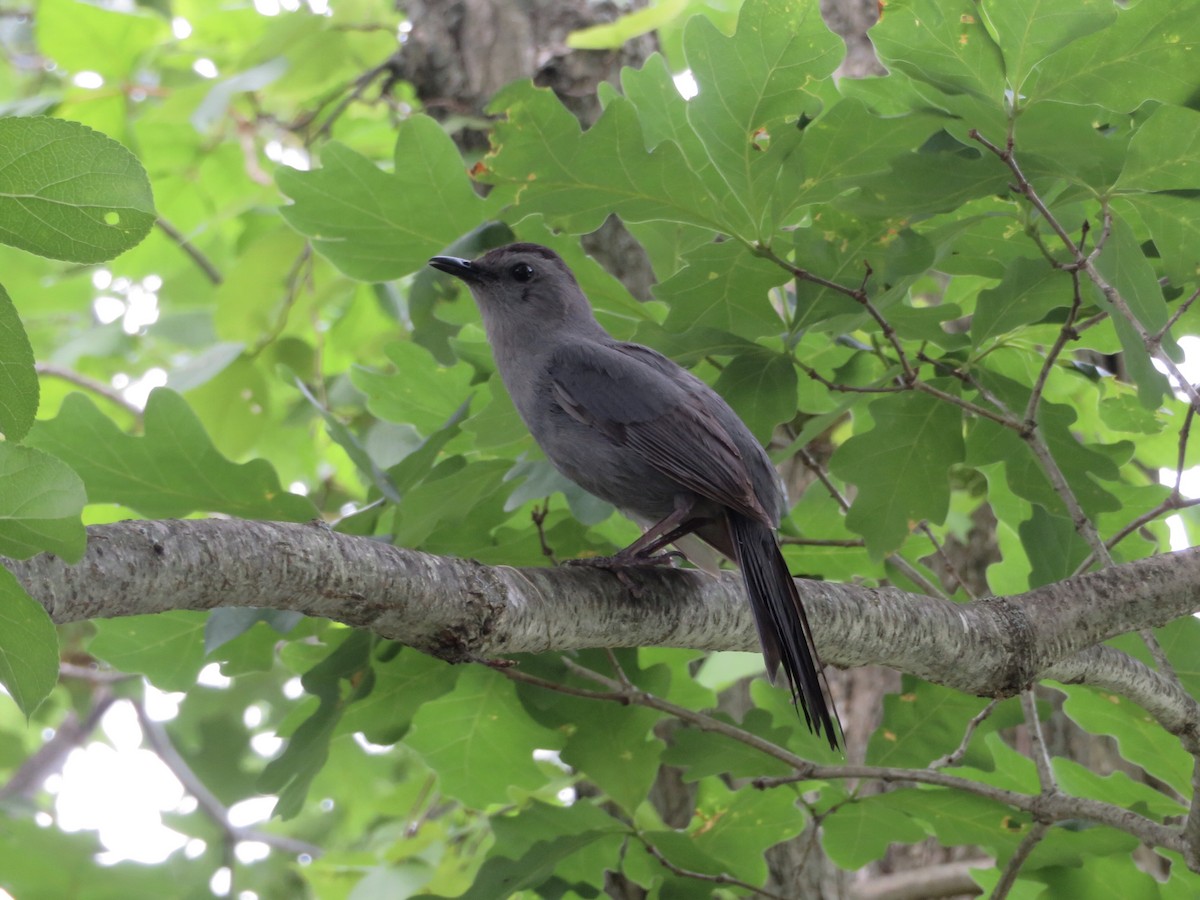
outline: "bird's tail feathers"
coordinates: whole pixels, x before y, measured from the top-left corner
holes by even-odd
[[[728,512],[730,534],[760,637],[768,672],[773,684],[780,664],[810,729],[818,734],[824,733],[832,749],[838,749],[842,730],[812,638],[810,627],[796,587],[778,545],[774,532],[764,523],[735,512]]]

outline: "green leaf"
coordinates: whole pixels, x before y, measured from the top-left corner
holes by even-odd
[[[94,623],[96,632],[88,646],[89,652],[104,660],[120,671],[145,675],[156,686],[165,691],[186,691],[192,689],[204,661],[204,636],[206,617],[203,613],[187,611],[174,611],[151,615],[127,617],[118,620],[99,620]]]
[[[1118,190],[1162,191],[1171,190],[1195,190],[1200,181],[1200,112],[1182,107],[1163,105],[1156,109],[1133,135],[1129,144],[1127,161],[1116,185]]]
[[[322,168],[307,172],[281,167],[276,175],[279,188],[295,202],[280,209],[285,219],[297,230],[311,238],[315,248],[348,275],[366,281],[384,281],[400,277],[426,265],[427,259],[479,224],[485,209],[473,190],[457,148],[439,124],[424,115],[412,115],[398,125],[394,172],[389,174],[347,146],[333,141],[322,148]]]
[[[463,900],[493,900],[497,898],[518,896],[518,892],[536,888],[554,880],[560,866],[578,852],[612,836],[610,831],[592,831],[562,836],[537,843],[519,858],[492,857],[484,863],[470,889],[459,896]],[[433,895],[421,895],[432,900]]]
[[[882,858],[893,844],[915,844],[928,837],[928,829],[920,825],[906,810],[903,796],[897,797],[893,792],[857,799],[832,811],[822,821],[821,837],[822,845],[832,861],[842,868],[849,870],[860,869],[869,863]]]
[[[368,396],[368,410],[386,421],[411,424],[423,434],[429,435],[441,428],[451,416],[472,394],[472,374],[469,368],[463,365],[444,367],[436,364],[427,350],[409,341],[398,341],[387,345],[384,352],[395,367],[395,372],[386,374],[359,367],[351,369],[351,382]]]
[[[115,10],[73,0],[44,0],[38,7],[36,34],[39,48],[47,57],[72,72],[93,71],[119,83],[129,78],[145,55],[154,51],[167,36],[167,25],[163,18],[144,8],[133,10]]]
[[[1062,710],[1080,727],[1093,734],[1105,734],[1113,737],[1123,758],[1141,767],[1152,776],[1168,784],[1183,796],[1188,796],[1192,766],[1190,757],[1175,738],[1163,729],[1147,712],[1127,698],[1096,689],[1071,685],[1056,685],[1068,695]]]
[[[990,349],[991,342],[1017,329],[1040,321],[1056,308],[1071,307],[1074,288],[1071,277],[1067,273],[1055,268],[1042,258],[1017,257],[1008,265],[1001,283],[995,288],[980,292],[971,326],[971,342],[977,354]]]
[[[493,154],[489,158],[486,181],[513,188],[514,205],[520,213],[539,212],[553,225],[574,233],[592,231],[614,212],[626,221],[667,220],[722,230],[725,221],[738,229],[749,226],[735,215],[739,205],[726,194],[717,200],[685,161],[677,144],[664,142],[648,155],[636,109],[624,98],[614,98],[588,132],[582,134],[577,121],[548,90],[536,89],[525,82],[505,88],[492,102],[491,111],[506,115],[492,133]]]
[[[652,732],[661,715],[650,710],[605,705],[584,716],[579,716],[561,754],[563,761],[582,773],[631,816],[644,801],[657,775],[664,745]]]
[[[962,740],[964,724],[988,705],[986,700],[970,696],[905,675],[900,692],[885,695],[883,724],[871,736],[867,752],[867,760],[870,764],[884,766],[925,767],[938,758],[954,751]],[[1009,717],[996,710],[977,733],[981,736],[1007,724]],[[982,755],[990,763],[990,757],[973,742],[964,761],[968,764],[980,765]]]
[[[0,433],[6,441],[19,442],[29,430],[37,410],[39,397],[39,382],[34,366],[33,350],[10,297],[0,285]]]
[[[1200,276],[1200,201],[1194,197],[1160,193],[1152,194],[1133,193],[1114,198],[1113,211],[1122,217],[1129,216],[1133,222],[1140,218],[1153,239],[1155,249],[1160,257],[1159,264],[1172,283],[1178,285],[1195,283]]]
[[[876,426],[869,432],[852,436],[835,453],[831,461],[832,472],[857,486],[857,494],[846,517],[846,526],[865,537],[872,557],[877,559],[900,546],[911,527],[921,520],[943,523],[949,507],[949,467],[963,459],[962,414],[955,406],[922,393],[887,394],[869,405]]]
[[[370,652],[374,639],[370,633],[363,631],[345,631],[343,640],[322,660],[306,672],[301,680],[306,691],[319,699],[317,709],[296,728],[283,752],[267,764],[259,779],[259,790],[281,794],[274,813],[285,820],[301,813],[311,783],[320,772],[330,752],[330,742],[344,709],[362,696],[369,695],[375,684],[370,662]],[[348,696],[343,698],[342,681],[349,684]]]
[[[86,542],[86,534],[80,517],[87,498],[81,478],[64,462],[36,449],[0,441],[0,555],[23,559],[45,551],[56,553],[70,563],[82,558]]]
[[[1110,234],[1095,264],[1097,269],[1122,297],[1135,318],[1150,333],[1156,333],[1166,324],[1168,312],[1154,268],[1146,257],[1130,225],[1114,215]],[[1113,309],[1097,288],[1092,293],[1099,298],[1102,308],[1108,308],[1125,354],[1125,363],[1138,388],[1139,399],[1148,409],[1158,408],[1169,389],[1165,376],[1156,369],[1137,330],[1119,310]],[[1166,349],[1176,349],[1169,340]]]
[[[139,160],[117,142],[77,122],[40,118],[0,118],[0,241],[43,256],[80,263],[94,263],[108,260],[137,245],[146,236],[156,219],[149,181]]]
[[[1003,53],[1008,85],[1019,93],[1027,77],[1046,57],[1070,43],[1109,25],[1115,17],[1116,9],[1111,0],[1075,0],[1067,4],[1054,0],[985,0],[981,7]]]
[[[0,564],[0,682],[26,717],[30,717],[58,681],[59,658],[58,639],[55,627],[42,605],[29,596],[14,576]]]
[[[688,0],[663,0],[650,6],[624,13],[615,20],[573,31],[568,34],[566,44],[570,49],[591,50],[617,50],[629,40],[657,29],[678,17],[688,7]]]
[[[686,255],[688,265],[669,279],[655,287],[655,296],[672,307],[663,326],[670,331],[690,331],[694,328],[711,328],[748,338],[783,332],[785,326],[769,299],[769,291],[791,279],[788,271],[756,255],[739,242],[707,243]]]
[[[346,710],[338,726],[338,733],[362,732],[375,744],[394,744],[407,729],[414,715],[422,706],[452,690],[461,670],[411,648],[403,648],[393,660],[375,664],[375,683],[371,693]]]
[[[197,418],[180,395],[161,387],[152,392],[144,413],[144,438],[124,434],[112,420],[103,415],[87,397],[78,393],[67,396],[56,419],[36,423],[27,443],[51,453],[71,465],[83,480],[89,503],[116,503],[131,507],[149,517],[181,517],[197,511],[219,512],[246,518],[304,521],[315,517],[316,509],[307,498],[284,491],[272,466],[261,458],[242,464],[231,463],[217,452]]]
[[[980,20],[977,4],[968,0],[891,0],[879,21],[870,31],[870,38],[885,65],[890,69],[896,69],[916,80],[933,85],[948,94],[967,93],[983,98],[998,106],[1002,103],[1005,85],[1002,54]]]
[[[1078,532],[1070,518],[1050,514],[1040,504],[1034,504],[1032,518],[1020,524],[1019,533],[1032,567],[1029,577],[1029,587],[1033,588],[1060,581],[1072,575],[1090,552],[1090,545]]]
[[[735,410],[762,444],[767,444],[777,424],[794,418],[797,406],[797,377],[794,364],[789,356],[761,349],[736,356],[722,369],[714,388]]]
[[[767,877],[767,869],[763,854],[768,848],[794,837],[806,827],[806,818],[797,804],[795,794],[786,790],[759,791],[748,787],[735,792],[725,789],[721,781],[706,781],[697,802],[696,817],[689,833],[695,848],[722,866],[725,872],[740,871],[744,879],[759,884]]]
[[[461,675],[453,691],[424,705],[415,715],[407,744],[421,754],[427,764],[438,773],[441,791],[478,810],[510,799],[510,789],[534,790],[546,782],[534,761],[532,754],[536,748],[556,749],[562,746],[562,736],[536,724],[521,706],[511,682],[481,666],[473,666]]]
[[[1179,4],[1150,0],[1129,6],[1118,6],[1115,21],[1104,29],[1072,42],[1043,61],[1025,84],[1024,91],[1032,99],[1044,99],[1101,105],[1119,112],[1132,111],[1149,99],[1182,105],[1193,97],[1196,89],[1196,57],[1200,50],[1200,4],[1190,3]]]
[[[706,18],[696,15],[686,25],[684,43],[687,61],[699,86],[699,94],[687,104],[687,117],[729,193],[740,201],[756,237],[767,237],[765,215],[771,204],[773,179],[757,170],[780,166],[774,154],[764,153],[762,141],[778,142],[802,113],[815,114],[820,105],[810,86],[829,75],[841,61],[843,43],[826,27],[815,4],[800,0],[747,0],[741,9],[734,37],[725,36]]]

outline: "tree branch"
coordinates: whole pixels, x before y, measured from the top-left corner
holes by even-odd
[[[652,646],[752,650],[759,646],[752,617],[736,572],[717,579],[695,570],[664,568],[628,572],[642,589],[636,600],[611,573],[579,567],[517,569],[429,555],[331,531],[323,525],[212,519],[124,522],[90,527],[87,553],[75,566],[47,553],[26,561],[1,560],[58,623],[186,609],[244,606],[293,610],[362,627],[453,662],[517,653],[597,647]],[[1142,703],[1172,734],[1200,735],[1196,703],[1139,662],[1096,644],[1122,633],[1159,625],[1200,609],[1200,548],[1146,559],[1079,576],[1020,595],[961,604],[894,589],[802,580],[797,581],[823,659],[840,667],[877,663],[979,696],[1009,696],[1041,677],[1098,685]]]

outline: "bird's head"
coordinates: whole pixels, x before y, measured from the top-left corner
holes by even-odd
[[[569,267],[552,249],[533,243],[516,243],[494,249],[474,260],[445,256],[432,257],[430,265],[463,281],[469,288],[481,311],[490,340],[521,341],[547,337],[563,329],[584,330],[588,335],[598,328],[589,304]]]

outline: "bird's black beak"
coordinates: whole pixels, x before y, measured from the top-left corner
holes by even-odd
[[[437,256],[429,259],[429,265],[439,270],[468,282],[477,280],[480,273],[473,265],[471,261],[463,258],[447,256]]]

